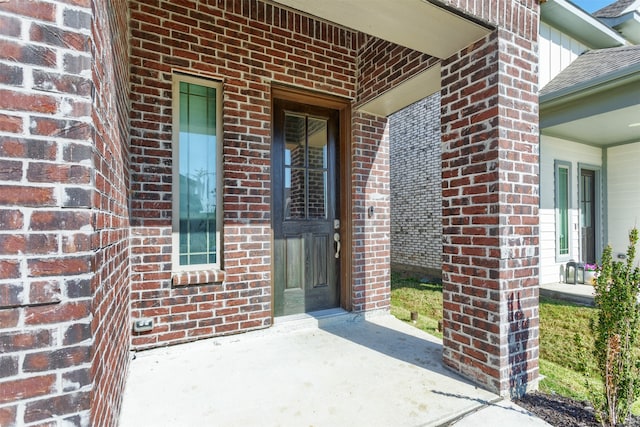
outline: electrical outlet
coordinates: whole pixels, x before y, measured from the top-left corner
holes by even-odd
[[[151,318],[142,318],[134,320],[133,329],[136,333],[143,332],[151,331],[153,328],[153,319]]]

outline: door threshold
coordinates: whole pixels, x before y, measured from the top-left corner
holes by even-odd
[[[353,321],[363,316],[361,314],[349,312],[341,308],[332,308],[318,311],[275,317],[274,320],[274,328],[288,331],[293,330],[309,328],[319,328],[337,322],[344,322]]]

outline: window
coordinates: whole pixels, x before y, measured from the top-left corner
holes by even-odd
[[[570,180],[571,174],[571,165],[569,162],[555,161],[555,200],[556,222],[556,255],[557,261],[563,261],[569,259],[570,255],[570,194],[571,184]]]
[[[221,144],[217,137],[221,134],[221,83],[177,74],[173,77],[173,247],[173,264],[175,270],[200,270],[220,267],[222,218],[221,169],[220,165],[221,153]]]

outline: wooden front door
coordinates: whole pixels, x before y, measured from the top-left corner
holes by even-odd
[[[274,316],[280,316],[315,311],[339,306],[339,242],[340,238],[338,157],[339,141],[339,112],[332,109],[302,104],[288,100],[274,99],[274,129],[272,151],[272,206],[274,237],[273,267],[274,271]]]
[[[595,206],[595,172],[591,170],[582,169],[580,175],[580,205],[581,227],[582,253],[582,260],[588,263],[596,263],[595,236],[596,207]]]

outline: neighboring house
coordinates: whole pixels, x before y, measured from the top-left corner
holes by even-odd
[[[566,263],[570,261],[596,263],[605,245],[611,243],[615,253],[622,255],[626,252],[628,230],[640,222],[640,170],[636,166],[640,161],[640,50],[638,45],[640,2],[625,0],[616,2],[591,15],[566,0],[549,0],[542,5],[539,29],[540,141],[540,283],[563,282]],[[441,255],[439,219],[440,196],[429,184],[440,165],[438,117],[430,117],[440,106],[435,96],[412,105],[390,117],[391,165],[392,266],[399,269],[418,269],[428,273],[438,268]],[[415,121],[414,116],[429,122],[418,126],[407,126]]]
[[[0,425],[116,425],[132,351],[270,327],[275,318],[335,307],[367,316],[388,311],[390,290],[390,212],[388,115],[440,91],[443,204],[444,363],[481,385],[504,395],[517,395],[536,385],[538,375],[537,256],[538,217],[537,0],[447,1],[440,5],[425,1],[295,0],[184,0],[178,1],[2,0],[0,6]]]
[[[440,94],[436,93],[389,116],[391,192],[391,268],[395,271],[412,273],[437,278],[441,277],[442,251],[442,185],[441,162]]]
[[[640,170],[637,166],[640,162],[640,46],[636,44],[640,21],[633,18],[639,16],[640,2],[618,1],[591,16],[567,1],[551,0],[541,8],[540,69],[540,200],[541,284],[565,281],[565,266],[568,261],[597,263],[604,247],[611,243],[615,254],[623,258],[628,244],[628,231],[640,221]]]

